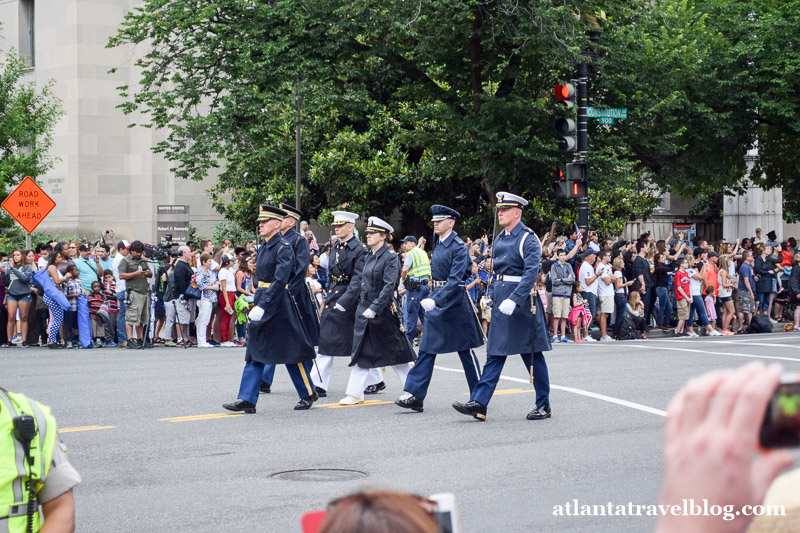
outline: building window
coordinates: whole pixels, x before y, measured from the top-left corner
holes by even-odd
[[[20,54],[26,61],[29,67],[35,67],[35,0],[20,0],[19,5],[19,50]]]

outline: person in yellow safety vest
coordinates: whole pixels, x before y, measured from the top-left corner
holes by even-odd
[[[417,335],[417,321],[419,320],[424,327],[425,312],[419,303],[429,295],[429,282],[431,275],[430,261],[426,252],[417,246],[417,239],[413,236],[407,236],[402,242],[406,255],[401,274],[406,290],[406,301],[404,309],[404,329],[409,341],[413,343]]]
[[[81,482],[79,474],[66,459],[66,449],[57,431],[56,421],[49,408],[18,393],[10,393],[0,387],[0,533],[72,533],[75,529],[75,508],[72,489]],[[44,523],[40,517],[39,504],[44,516]]]

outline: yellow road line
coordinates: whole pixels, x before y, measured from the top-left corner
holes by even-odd
[[[161,421],[180,422],[206,420],[223,418],[244,416],[244,413],[234,414],[218,413],[213,414],[194,415],[159,419],[157,420]]]
[[[108,429],[116,428],[116,426],[84,426],[82,427],[64,428],[60,428],[57,430],[61,433],[68,433],[75,432],[90,431]]]
[[[316,406],[320,407],[324,407],[333,409],[338,408],[354,407],[365,406],[377,405],[388,404],[393,404],[393,401],[368,400],[358,404],[352,405],[341,405],[337,403],[319,404]]]

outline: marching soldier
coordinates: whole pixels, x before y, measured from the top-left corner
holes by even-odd
[[[334,230],[338,240],[332,247],[329,260],[329,282],[320,324],[319,353],[316,359],[316,371],[314,378],[320,378],[316,390],[320,397],[326,397],[332,369],[334,357],[350,357],[352,352],[354,323],[360,295],[362,271],[368,250],[354,235],[355,223],[359,215],[344,211],[333,211]],[[372,388],[382,384],[382,376],[379,368],[371,370],[367,381]]]
[[[301,219],[302,215],[301,211],[285,203],[280,203],[279,207],[288,214],[281,223],[281,235],[291,245],[295,255],[294,267],[289,283],[289,290],[299,310],[303,325],[311,343],[315,346],[319,344],[319,322],[314,307],[315,303],[310,298],[306,287],[305,278],[310,260],[310,250],[307,239],[298,232],[295,228],[296,223]],[[260,392],[270,392],[275,370],[275,365],[265,365]]]
[[[527,416],[527,420],[538,420],[552,417],[549,402],[549,375],[543,352],[551,349],[543,308],[534,287],[540,266],[541,246],[538,237],[521,222],[522,210],[528,203],[524,198],[501,191],[497,196],[498,221],[504,229],[495,237],[492,245],[494,278],[489,287],[489,302],[496,302],[489,328],[487,355],[482,377],[473,390],[468,403],[454,402],[453,406],[457,411],[480,420],[485,420],[487,407],[496,387],[507,356],[519,353],[531,376],[536,393],[536,406]]]
[[[259,231],[264,241],[257,254],[256,274],[259,281],[254,300],[254,306],[249,315],[249,336],[244,368],[237,401],[222,405],[227,410],[254,414],[265,365],[270,364],[285,364],[300,398],[294,410],[308,410],[318,398],[313,389],[310,372],[315,354],[313,345],[302,324],[300,313],[288,286],[294,267],[295,255],[291,244],[281,237],[280,231],[281,223],[287,215],[285,210],[262,204],[259,209]]]
[[[398,256],[387,243],[393,230],[389,224],[376,217],[370,217],[365,232],[369,249],[362,272],[360,298],[356,314],[351,363],[352,370],[347,388],[347,396],[340,401],[340,405],[354,405],[363,402],[364,388],[370,369],[392,366],[404,384],[416,355],[401,329],[401,319],[393,296],[400,278],[400,264]]]
[[[431,297],[421,300],[426,316],[417,362],[410,371],[404,387],[405,393],[395,403],[401,407],[422,412],[424,399],[430,383],[437,354],[458,352],[471,393],[480,378],[477,360],[470,350],[483,344],[479,319],[465,288],[464,281],[471,271],[472,263],[465,243],[453,231],[455,219],[461,215],[451,208],[435,204],[431,209],[436,237],[431,264],[433,281]]]

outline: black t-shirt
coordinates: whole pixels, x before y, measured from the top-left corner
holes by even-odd
[[[653,278],[654,283],[655,287],[669,287],[669,274],[672,270],[670,267],[664,264],[660,264],[655,267]]]
[[[184,295],[191,282],[191,278],[194,273],[192,269],[187,262],[181,260],[177,260],[174,267],[175,289],[175,295]]]
[[[552,292],[552,282],[549,275],[548,275],[550,271],[552,266],[556,261],[546,259],[541,262],[540,271],[541,272],[545,273],[545,287],[547,292]]]

